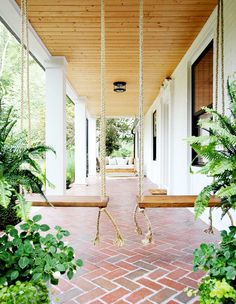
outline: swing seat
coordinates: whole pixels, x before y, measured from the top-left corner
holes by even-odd
[[[25,196],[25,200],[32,202],[32,206],[45,207],[51,207],[50,203],[55,207],[89,207],[106,208],[109,201],[109,197],[107,197],[102,201],[100,196],[82,196],[60,195],[50,195],[46,196],[48,201],[44,201],[46,200],[39,194],[30,194]]]
[[[165,189],[161,189],[155,188],[157,189],[149,189],[149,192],[153,195],[167,195],[167,190]]]
[[[137,196],[137,201],[139,208],[143,209],[148,208],[179,208],[194,207],[194,204],[197,197],[196,195],[157,195],[155,196],[145,196],[141,199]],[[212,196],[209,202],[208,207],[218,207],[221,205],[221,201],[219,198]]]

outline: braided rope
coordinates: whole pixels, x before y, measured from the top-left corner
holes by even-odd
[[[224,92],[225,88],[224,71],[224,11],[223,0],[220,1],[221,5],[221,11],[220,9],[221,15],[221,75],[222,93],[222,113],[224,116],[225,112],[225,96]]]
[[[121,233],[119,228],[114,219],[107,209],[108,208],[100,208],[98,213],[97,222],[97,228],[95,238],[93,243],[95,244],[93,245],[98,245],[100,242],[100,225],[101,213],[104,212],[107,216],[108,218],[111,222],[114,228],[116,233],[116,237],[113,242],[115,246],[123,246],[124,242],[124,240]]]
[[[25,0],[25,27],[26,45],[26,87],[26,96],[28,112],[28,145],[30,148],[31,144],[31,140],[32,134],[31,136],[32,131],[31,116],[31,112],[30,93],[30,86],[29,82],[30,78],[29,72],[30,74],[29,67],[30,69],[29,55],[30,57],[29,50],[29,40],[28,21],[28,0]]]
[[[143,39],[144,17],[144,0],[140,0],[139,23],[139,164],[138,187],[138,192],[139,200],[143,200],[144,186],[144,97],[143,74]],[[144,209],[139,209],[138,205],[136,205],[133,216],[135,225],[135,230],[139,235],[143,234],[142,230],[138,223],[137,217],[138,211],[142,212],[148,227],[148,231],[145,236],[145,239],[142,241],[144,245],[149,244],[153,242],[153,236],[151,224],[150,220],[146,214]]]
[[[101,208],[99,208],[97,219],[96,228],[96,233],[94,241],[93,240],[94,245],[98,245],[100,242],[100,224],[101,212]]]
[[[25,39],[25,0],[21,0],[21,108],[20,123],[21,131],[23,131],[24,127],[24,110],[25,96],[24,92],[25,82],[25,43],[24,45]]]
[[[217,13],[217,27],[216,44],[216,75],[215,92],[215,101],[214,108],[216,112],[218,109],[218,92],[219,74],[219,44],[220,22],[220,0],[218,0]]]
[[[218,0],[217,15],[217,25],[216,46],[216,76],[215,97],[215,101],[214,108],[217,112],[218,110],[219,88],[219,64],[221,60],[221,84],[222,104],[222,113],[224,116],[225,112],[225,96],[224,92],[225,88],[224,63],[224,4],[223,0]],[[220,57],[221,54],[221,59]]]
[[[208,228],[204,230],[204,232],[210,234],[214,234],[213,225],[213,221],[212,212],[213,208],[211,207],[209,210],[209,226]]]
[[[135,208],[133,216],[135,225],[135,232],[139,235],[143,235],[142,229],[141,228],[138,222],[137,216],[139,209],[138,205],[136,205]]]
[[[143,215],[147,224],[148,230],[146,234],[145,233],[145,237],[142,241],[143,245],[146,245],[154,243],[153,238],[152,226],[148,216],[147,215],[145,211],[145,209],[140,209],[140,211]]]
[[[139,173],[138,190],[138,194],[140,198],[140,200],[143,196],[144,166],[144,99],[143,78],[143,0],[140,0],[140,5],[139,26]]]
[[[25,102],[27,102],[28,120],[28,145],[30,148],[31,144],[31,135],[32,131],[31,122],[31,109],[30,100],[29,69],[29,50],[28,17],[28,0],[21,0],[21,120],[20,118],[21,124],[21,131],[25,130],[24,129],[25,108]]]
[[[105,91],[105,63],[106,65],[105,58],[105,5],[104,0],[101,0],[101,115],[100,136],[100,165],[101,187],[101,199],[104,200],[106,196],[106,174],[105,170],[106,144],[106,118]]]
[[[101,103],[100,108],[101,112],[100,117],[101,121],[100,126],[100,166],[101,188],[101,201],[104,201],[106,198],[106,174],[105,170],[106,162],[105,164],[106,152],[106,114],[105,91],[105,69],[106,65],[105,40],[105,4],[104,0],[101,0],[101,68],[100,66],[101,72]],[[124,240],[118,227],[112,215],[108,212],[107,208],[100,208],[98,213],[96,229],[96,233],[94,241],[94,245],[99,244],[100,240],[100,226],[101,212],[103,211],[107,216],[113,225],[116,232],[116,237],[114,241],[114,245],[121,246],[124,244]]]

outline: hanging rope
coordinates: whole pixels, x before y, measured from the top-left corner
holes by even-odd
[[[101,0],[101,72],[100,70],[101,76],[101,100],[100,135],[100,167],[101,189],[101,199],[103,202],[106,198],[106,173],[105,169],[106,165],[105,158],[106,160],[106,115],[105,92],[105,69],[106,63],[105,58],[106,60],[105,51],[105,5],[104,0]],[[120,231],[114,219],[111,215],[106,208],[100,208],[98,213],[97,222],[96,233],[94,241],[94,245],[99,244],[100,240],[100,226],[101,212],[103,211],[111,222],[116,232],[116,237],[114,241],[114,244],[121,247],[124,243],[124,241]]]
[[[138,192],[139,200],[143,200],[144,176],[144,99],[143,76],[143,30],[144,8],[144,4],[143,0],[140,0],[139,24],[139,165],[138,188]],[[153,236],[151,224],[150,220],[146,214],[144,209],[140,209],[137,204],[134,211],[134,217],[133,215],[135,226],[135,230],[139,235],[143,234],[142,230],[138,222],[137,216],[139,211],[143,215],[148,227],[148,231],[145,235],[145,237],[142,241],[144,245],[149,244],[153,242]]]
[[[215,95],[215,100],[214,109],[215,111],[219,111],[219,81],[221,81],[221,87],[222,109],[222,115],[226,114],[225,113],[225,96],[224,91],[225,87],[224,74],[224,13],[223,0],[218,0],[217,13],[217,20],[216,47],[216,74]],[[214,233],[212,219],[213,221],[212,214],[213,208],[210,208],[209,211],[209,228],[204,231],[207,233],[213,234]],[[221,78],[220,80],[219,73],[219,68],[221,62]]]
[[[31,122],[31,112],[30,97],[29,74],[29,52],[28,19],[28,0],[21,0],[21,131],[25,130],[24,129],[25,107],[25,103],[27,103],[28,133],[28,145],[30,148],[31,144],[31,135],[32,131]]]
[[[24,113],[25,95],[25,89],[24,91],[25,85],[25,0],[21,0],[21,116],[20,123],[21,127],[21,131],[25,130],[24,129]]]

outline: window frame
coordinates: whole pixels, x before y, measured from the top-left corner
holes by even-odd
[[[153,161],[156,161],[157,159],[157,111],[155,110],[152,115],[152,155]]]
[[[191,94],[191,106],[192,112],[191,110],[192,122],[192,136],[199,136],[200,134],[200,127],[198,126],[198,122],[201,117],[207,113],[202,109],[196,112],[195,111],[195,75],[194,70],[196,66],[204,57],[209,51],[211,48],[213,51],[212,61],[214,65],[214,42],[212,39],[210,42],[205,48],[195,61],[192,63],[191,68],[191,89],[192,87]],[[197,157],[197,153],[192,149],[192,165],[200,167],[204,165],[204,161],[201,159]],[[207,105],[207,107],[212,108],[213,104],[211,103]],[[214,66],[213,68],[213,76],[214,74]],[[213,91],[212,93],[212,101],[213,99]],[[213,77],[212,80],[213,82]]]

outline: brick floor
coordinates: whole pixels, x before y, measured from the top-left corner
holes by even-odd
[[[211,236],[203,232],[206,226],[202,221],[194,221],[193,214],[187,209],[160,209],[146,210],[152,223],[155,240],[155,244],[149,245],[144,247],[141,242],[141,238],[134,233],[133,213],[137,188],[137,179],[132,179],[108,179],[107,186],[108,193],[110,197],[109,208],[118,223],[125,238],[125,244],[122,248],[113,245],[114,230],[103,213],[101,220],[101,243],[98,247],[94,247],[91,241],[94,237],[96,224],[97,210],[92,208],[41,208],[44,222],[52,226],[59,225],[72,232],[68,240],[75,249],[77,256],[83,259],[84,267],[78,271],[71,282],[64,278],[60,285],[55,288],[55,296],[59,296],[59,304],[104,304],[109,303],[120,304],[133,303],[144,304],[155,303],[160,304],[191,303],[195,300],[187,298],[183,290],[187,286],[195,287],[203,273],[193,273],[191,262],[193,249],[202,242],[217,241],[219,235]],[[91,180],[88,186],[75,186],[69,190],[70,194],[99,195],[99,186],[96,180]],[[154,185],[146,181],[146,189],[153,187]],[[140,216],[140,223],[145,228],[145,224]]]

